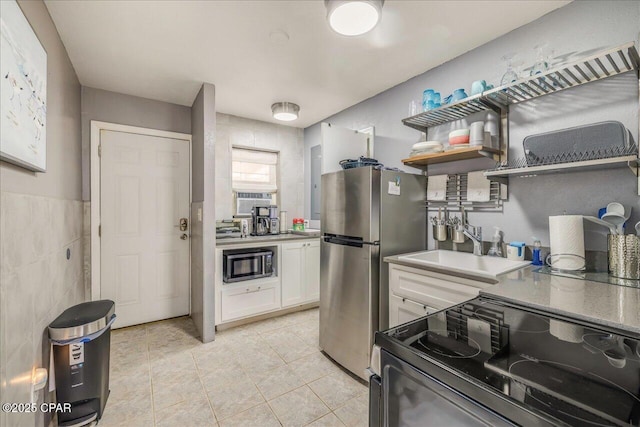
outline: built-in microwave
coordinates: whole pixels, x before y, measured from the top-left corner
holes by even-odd
[[[270,277],[274,275],[274,257],[273,250],[264,248],[253,248],[247,249],[227,250],[223,251],[223,281],[226,283],[231,283],[259,278]]]

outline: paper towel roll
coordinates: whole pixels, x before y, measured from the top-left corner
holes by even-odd
[[[582,270],[585,266],[585,253],[584,242],[583,219],[582,215],[563,215],[561,216],[549,216],[549,222],[550,244],[550,264],[554,269],[571,270]]]

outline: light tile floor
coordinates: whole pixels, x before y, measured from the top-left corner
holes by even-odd
[[[100,427],[117,426],[222,426],[268,427],[273,426],[368,426],[368,393],[366,385],[345,372],[319,351],[318,342],[319,328],[318,309],[311,309],[218,332],[214,342],[201,344],[192,320],[185,317],[112,331],[110,395]]]

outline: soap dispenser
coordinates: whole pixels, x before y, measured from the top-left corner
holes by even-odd
[[[533,242],[532,259],[532,264],[534,265],[541,266],[544,264],[542,260],[541,253],[541,244],[540,240],[535,237],[533,237],[534,243]]]
[[[494,227],[495,231],[492,240],[492,245],[487,254],[488,256],[501,257],[503,256],[502,251],[501,244],[502,240],[501,233],[501,229],[498,227]]]

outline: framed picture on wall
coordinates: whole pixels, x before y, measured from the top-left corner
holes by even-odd
[[[0,5],[0,79],[0,159],[37,172],[46,172],[46,110],[47,80],[47,54],[15,0],[1,0]]]

